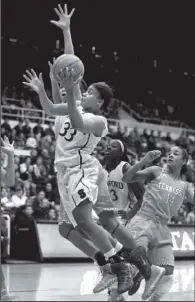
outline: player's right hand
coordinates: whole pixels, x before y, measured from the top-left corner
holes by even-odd
[[[23,75],[24,79],[28,82],[23,82],[24,85],[31,88],[33,90],[39,94],[44,88],[44,85],[42,77],[42,73],[39,74],[39,78],[33,69],[31,69],[31,72],[27,70],[26,72],[27,73]]]
[[[60,4],[58,4],[58,8],[59,9],[55,8],[54,9],[59,18],[59,20],[57,21],[52,20],[49,22],[55,25],[63,30],[65,30],[69,28],[70,26],[70,21],[73,14],[75,10],[75,8],[74,7],[70,13],[69,15],[68,12],[67,4],[64,5],[64,11],[62,8]]]
[[[159,158],[161,155],[161,151],[157,150],[152,150],[154,151],[149,151],[144,157],[144,161],[146,164],[150,164],[151,163],[155,160]]]

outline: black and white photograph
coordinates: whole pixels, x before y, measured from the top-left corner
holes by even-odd
[[[194,290],[195,178],[195,7],[193,1],[187,1],[73,0],[1,0],[1,7],[1,225],[1,301],[194,301]]]

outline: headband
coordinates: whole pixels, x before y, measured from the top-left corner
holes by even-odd
[[[115,140],[120,144],[122,151],[123,154],[125,150],[125,148],[123,142],[120,140]]]

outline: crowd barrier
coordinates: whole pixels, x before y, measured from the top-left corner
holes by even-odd
[[[87,258],[87,256],[71,244],[69,241],[62,238],[58,231],[58,226],[56,223],[46,222],[38,222],[37,226],[39,237],[40,246],[43,257],[43,259],[50,258]],[[190,257],[194,257],[194,226],[188,225],[169,225],[172,237],[173,243],[173,247],[175,258],[179,257],[183,258]]]

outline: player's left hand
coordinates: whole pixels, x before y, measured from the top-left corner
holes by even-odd
[[[7,155],[14,154],[14,140],[11,144],[9,141],[9,140],[7,136],[4,136],[4,140],[2,137],[1,139],[2,145],[1,149],[2,147],[3,152],[7,154]]]
[[[64,87],[66,91],[72,90],[82,79],[83,76],[81,76],[75,81],[74,82],[75,73],[74,75],[74,70],[67,67],[66,68],[65,70],[61,70],[59,73],[58,77],[61,83]]]
[[[54,9],[59,18],[59,20],[57,21],[52,20],[49,22],[55,25],[63,30],[65,30],[69,28],[70,26],[70,21],[73,14],[75,10],[75,8],[74,7],[70,13],[69,15],[68,12],[67,4],[64,5],[64,11],[62,8],[60,4],[58,4],[58,8],[59,9],[55,8]]]
[[[118,214],[122,219],[126,220],[130,220],[132,217],[131,213],[131,209],[125,211],[124,210],[120,210],[119,209]]]

